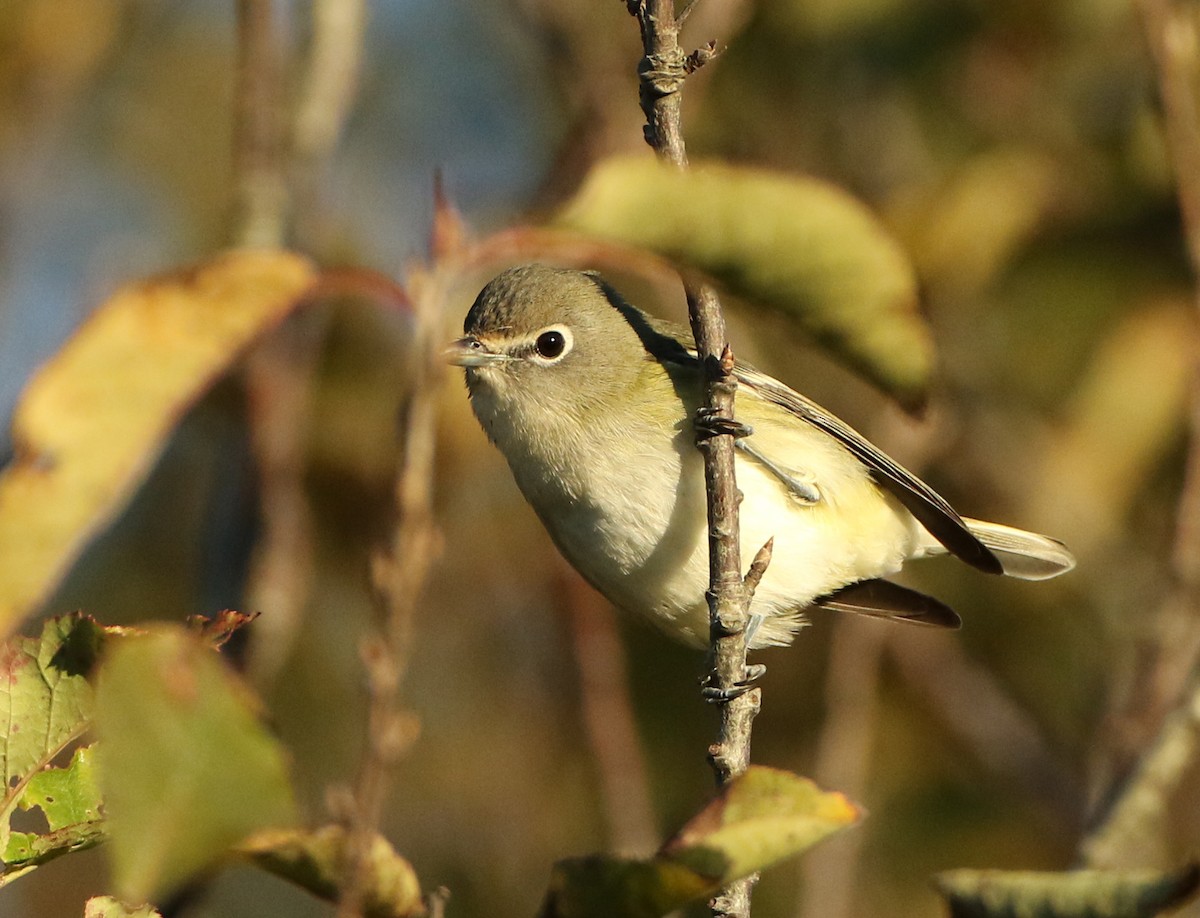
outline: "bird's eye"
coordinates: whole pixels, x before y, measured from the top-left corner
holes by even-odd
[[[555,361],[564,356],[571,346],[572,340],[569,330],[563,327],[553,327],[544,330],[536,338],[534,347],[538,356],[547,361]]]

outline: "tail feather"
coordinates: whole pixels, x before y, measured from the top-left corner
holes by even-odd
[[[967,526],[1000,560],[1005,575],[1026,580],[1042,580],[1049,579],[1070,571],[1075,565],[1075,558],[1065,545],[1050,537],[999,524],[972,519],[964,519]]]

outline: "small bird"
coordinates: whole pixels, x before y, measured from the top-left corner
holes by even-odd
[[[463,335],[447,351],[451,362],[464,367],[471,405],[486,434],[505,456],[518,486],[567,560],[614,605],[652,621],[669,635],[694,646],[708,645],[708,552],[704,460],[695,446],[697,410],[702,404],[702,372],[690,332],[634,309],[599,274],[530,264],[504,271],[483,288],[466,316]],[[1070,571],[1075,559],[1060,541],[1014,528],[960,517],[941,496],[839,419],[782,383],[744,364],[737,365],[736,417],[748,430],[735,443],[744,570],[767,539],[774,539],[773,559],[753,596],[747,640],[751,648],[789,644],[812,606],[957,628],[958,614],[935,599],[880,578],[898,571],[906,560],[950,553],[982,571],[1036,581]]]

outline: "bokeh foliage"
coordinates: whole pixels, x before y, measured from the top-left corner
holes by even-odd
[[[907,635],[883,653],[869,761],[858,912],[894,916],[938,914],[930,874],[963,865],[1052,871],[1070,865],[1088,803],[1153,734],[1157,697],[1170,688],[1171,623],[1160,618],[1183,451],[1186,389],[1196,341],[1187,273],[1150,66],[1132,7],[1121,1],[777,0],[714,11],[709,0],[688,25],[692,44],[716,37],[730,48],[689,84],[685,121],[693,154],[834,182],[868,204],[913,260],[940,361],[927,419],[911,423],[816,348],[796,344],[780,320],[734,310],[734,343],[745,356],[842,414],[928,478],[966,513],[1054,532],[1081,556],[1071,579],[1037,586],[996,582],[946,564],[913,570],[913,581],[953,603],[967,622],[960,636]],[[233,41],[227,4],[158,5],[130,0],[18,0],[0,5],[0,211],[9,214],[0,237],[0,332],[5,344],[0,391],[8,396],[69,327],[125,280],[209,254],[220,242],[228,176],[228,107]],[[557,857],[606,847],[602,806],[580,716],[561,565],[449,378],[444,389],[438,503],[446,548],[418,621],[405,701],[424,723],[421,739],[402,765],[387,830],[425,882],[452,887],[455,915],[532,915]],[[359,108],[297,241],[320,262],[349,260],[392,272],[428,224],[428,174],[440,164],[471,223],[494,228],[533,204],[567,197],[591,161],[641,147],[632,81],[637,31],[616,0],[581,14],[570,4],[524,0],[521,5],[459,2],[376,6]],[[311,596],[280,676],[264,690],[278,731],[292,752],[302,808],[319,814],[327,784],[352,772],[363,731],[356,647],[371,610],[364,575],[367,553],[388,526],[396,412],[404,393],[404,328],[395,317],[343,301],[324,309],[304,474],[317,534]],[[227,383],[190,412],[134,503],[85,557],[49,604],[57,613],[80,607],[107,622],[176,617],[238,605],[256,511],[243,396]],[[703,753],[712,725],[693,688],[701,659],[636,626],[622,624],[658,824],[677,825],[709,791]],[[795,648],[768,654],[756,760],[810,774],[818,757],[833,620],[817,617]],[[105,888],[102,876],[57,863],[0,894],[6,914],[77,914],[83,896]],[[306,915],[316,907],[256,875],[234,871],[218,879],[202,914]],[[758,889],[756,915],[793,915],[799,881],[779,871]],[[1171,865],[1197,844],[1191,785],[1159,858]],[[678,290],[633,277],[621,284],[641,306],[679,315]],[[949,640],[974,669],[941,666]],[[452,335],[474,291],[465,289],[445,333]]]

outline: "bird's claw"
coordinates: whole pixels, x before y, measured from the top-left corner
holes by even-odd
[[[717,685],[715,673],[710,673],[701,680],[701,694],[705,701],[714,704],[722,704],[727,703],[743,695],[754,687],[754,683],[766,673],[766,667],[762,664],[747,664],[744,673],[743,679],[726,688]]]
[[[711,408],[702,407],[697,410],[694,423],[697,439],[702,440],[722,435],[730,435],[738,439],[749,437],[754,432],[751,427],[734,419],[724,417]]]

